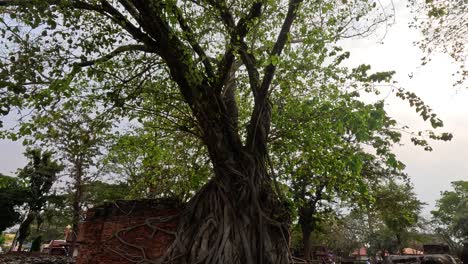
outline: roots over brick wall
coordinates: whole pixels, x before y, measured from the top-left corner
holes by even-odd
[[[153,199],[145,200],[118,201],[114,203],[110,203],[91,209],[87,212],[85,220],[81,225],[78,240],[78,246],[79,252],[76,263],[81,264],[120,264],[143,263],[150,263],[162,256],[173,242],[179,219],[179,213],[183,210],[183,205],[177,201],[165,199]]]

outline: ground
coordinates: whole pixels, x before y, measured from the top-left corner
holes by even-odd
[[[74,264],[75,260],[71,258],[62,256],[37,255],[18,255],[14,254],[14,255],[7,254],[5,255],[0,255],[0,263],[3,264]]]

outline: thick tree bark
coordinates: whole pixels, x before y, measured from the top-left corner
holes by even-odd
[[[177,259],[176,263],[249,263],[289,263],[289,257],[288,214],[275,197],[267,181],[256,184],[247,176],[251,173],[264,173],[262,166],[257,166],[249,156],[239,157],[230,163],[224,163],[224,167],[216,169],[217,174],[187,205],[177,232],[176,240],[166,256],[166,260]]]
[[[468,264],[468,241],[464,241],[463,243],[463,247],[460,257],[463,262],[463,264]]]
[[[310,261],[313,258],[311,250],[311,243],[310,239],[312,231],[311,228],[307,228],[306,226],[302,225],[301,227],[302,231],[303,241],[304,254],[304,258],[306,261]]]
[[[310,207],[308,208],[304,208],[304,207],[299,209],[299,225],[300,223],[303,239],[303,240],[304,259],[308,261],[312,260],[311,244],[310,237],[311,239],[311,234],[314,230],[315,226],[314,220],[315,208]]]
[[[304,258],[308,261],[312,260],[311,243],[310,239],[311,233],[315,230],[317,223],[318,219],[316,215],[317,211],[317,206],[318,202],[322,199],[323,192],[326,185],[326,182],[320,184],[316,186],[315,195],[309,199],[307,203],[299,209],[299,223],[301,227],[303,238]],[[300,184],[299,189],[300,187],[301,198],[305,198],[305,184]]]

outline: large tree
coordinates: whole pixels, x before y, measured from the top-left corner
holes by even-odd
[[[328,86],[316,81],[325,76],[336,74],[335,68],[321,67],[333,61],[340,62],[350,55],[329,45],[344,36],[348,37],[365,33],[386,18],[373,11],[376,5],[366,1],[304,1],[300,0],[280,1],[150,1],[128,0],[109,1],[53,0],[33,1],[5,0],[0,2],[6,14],[2,20],[4,52],[1,63],[2,98],[0,102],[0,112],[7,113],[15,107],[40,110],[55,107],[62,99],[74,97],[103,101],[102,108],[121,108],[121,115],[140,106],[142,93],[158,95],[158,103],[172,107],[174,102],[182,102],[184,115],[195,120],[194,125],[180,129],[197,137],[205,146],[212,165],[214,175],[188,203],[178,227],[174,244],[162,259],[183,263],[289,263],[288,236],[289,211],[274,190],[272,177],[268,172],[268,138],[271,130],[272,112],[271,98],[277,91],[302,87],[326,89]],[[417,111],[436,128],[442,123],[414,95],[401,92],[401,97],[417,103]],[[367,76],[368,66],[357,68],[356,73]],[[363,20],[368,12],[375,15]],[[371,75],[374,80],[381,75]]]
[[[376,179],[390,176],[390,174],[376,173],[378,168],[364,168],[372,166],[389,167],[398,171],[404,167],[400,162],[396,161],[393,154],[389,152],[389,146],[400,140],[400,134],[390,129],[396,123],[386,115],[383,109],[383,101],[375,104],[364,104],[349,94],[342,94],[336,98],[327,100],[324,95],[319,99],[302,101],[293,97],[284,96],[283,100],[289,100],[294,102],[285,105],[281,111],[275,112],[274,119],[275,123],[273,136],[277,130],[282,135],[279,139],[272,142],[272,154],[279,177],[287,186],[294,205],[297,209],[303,236],[305,258],[310,259],[310,236],[319,224],[321,211],[326,211],[330,209],[330,204],[350,200],[357,202],[365,200],[368,195],[366,180]],[[372,146],[380,153],[379,158],[367,153],[362,150],[361,144]],[[376,162],[380,158],[383,162]],[[376,171],[368,173],[372,169]]]

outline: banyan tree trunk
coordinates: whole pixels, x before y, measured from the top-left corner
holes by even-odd
[[[236,160],[221,163],[219,167],[215,167],[216,176],[198,192],[196,196],[189,201],[179,225],[175,240],[168,253],[159,261],[173,263],[207,263],[278,264],[289,263],[289,237],[288,233],[289,215],[274,194],[263,166],[256,165],[255,161],[246,155]]]

